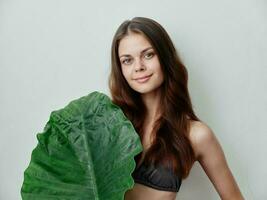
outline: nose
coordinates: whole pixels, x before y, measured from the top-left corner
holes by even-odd
[[[143,63],[142,59],[137,59],[137,60],[135,64],[134,68],[136,72],[139,71],[141,71],[145,69],[144,63]]]

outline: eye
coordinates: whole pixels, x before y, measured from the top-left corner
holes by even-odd
[[[150,52],[145,55],[146,57],[148,55],[147,59],[148,58],[149,58],[153,57],[154,53],[152,52]]]
[[[128,61],[132,59],[124,59],[123,61],[122,59],[122,64],[129,64]]]

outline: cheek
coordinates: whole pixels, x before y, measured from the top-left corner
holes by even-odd
[[[162,73],[162,70],[160,64],[157,62],[154,63],[155,69],[155,70],[158,74],[159,75],[163,74]]]
[[[159,68],[159,72],[162,77],[163,77],[163,72],[161,68]]]
[[[128,81],[129,77],[129,72],[127,70],[123,69],[122,68],[122,73],[125,79]]]

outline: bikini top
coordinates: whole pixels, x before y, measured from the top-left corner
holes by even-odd
[[[147,165],[143,163],[133,171],[132,176],[136,183],[139,183],[159,190],[166,191],[178,192],[180,188],[182,181],[178,176],[174,174],[170,168],[166,168],[162,165],[158,165],[156,168],[154,165]]]

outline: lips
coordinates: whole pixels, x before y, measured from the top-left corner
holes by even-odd
[[[152,75],[147,75],[149,76],[144,76],[139,78],[133,79],[136,80],[142,80],[147,78],[151,76]]]
[[[152,75],[153,74],[146,76],[145,76],[135,79],[136,82],[140,83],[144,83],[148,81]]]

